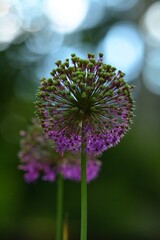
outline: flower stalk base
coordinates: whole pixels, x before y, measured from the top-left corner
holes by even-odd
[[[86,163],[87,159],[86,154],[86,147],[85,143],[82,142],[82,146],[81,159],[81,240],[87,240],[87,189],[86,172]]]

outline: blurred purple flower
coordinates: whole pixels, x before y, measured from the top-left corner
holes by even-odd
[[[80,162],[76,162],[72,164],[68,163],[63,163],[61,166],[61,172],[63,175],[65,179],[75,180],[76,181],[80,181],[81,179],[81,167]],[[87,178],[87,182],[89,182],[97,177],[99,173],[101,165],[101,162],[96,160],[88,160],[87,163],[87,174],[86,172]]]
[[[51,72],[52,78],[47,79],[43,78],[37,95],[36,108],[37,115],[41,121],[41,123],[47,137],[55,142],[54,148],[55,146],[56,151],[64,153],[66,151],[81,151],[81,145],[82,141],[86,143],[87,153],[90,154],[98,155],[107,149],[116,145],[128,130],[133,117],[133,100],[131,95],[131,91],[133,87],[128,85],[123,78],[125,74],[111,66],[103,63],[103,55],[100,52],[98,61],[96,61],[93,54],[88,54],[88,60],[81,59],[74,54],[70,55],[72,63],[71,67],[68,59],[63,63],[59,60],[56,64],[58,67]],[[80,138],[83,134],[83,139]]]
[[[81,169],[80,154],[78,153],[73,154],[73,153],[66,152],[63,156],[59,153],[55,152],[51,147],[51,142],[45,139],[45,135],[42,128],[37,119],[33,119],[32,124],[28,129],[28,131],[22,131],[21,134],[22,139],[20,143],[21,147],[19,154],[20,162],[19,169],[25,171],[24,178],[27,183],[34,182],[40,178],[45,181],[53,182],[56,178],[57,174],[61,174],[66,179],[77,181],[81,181]],[[89,182],[97,177],[101,167],[101,162],[90,156],[87,162],[87,182]]]

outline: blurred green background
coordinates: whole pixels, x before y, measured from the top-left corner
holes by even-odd
[[[134,236],[140,239],[160,239],[160,23],[160,1],[134,0],[100,0],[44,0],[25,0],[0,0],[0,84],[1,88],[0,101],[0,239],[5,240],[31,240],[54,239],[56,222],[56,183],[38,182],[34,184],[26,184],[23,179],[23,174],[17,168],[19,161],[17,154],[19,150],[19,131],[27,127],[34,113],[34,107],[33,103],[39,81],[43,76],[48,77],[51,70],[55,67],[54,62],[59,59],[66,59],[72,52],[84,58],[88,52],[94,52],[98,57],[98,52],[104,52],[105,61],[126,72],[126,79],[129,83],[137,85],[134,94],[136,104],[134,123],[131,130],[116,148],[111,149],[104,153],[102,157],[103,165],[99,177],[88,185],[88,240],[108,240],[124,238],[130,239]],[[80,183],[65,181],[65,215],[69,223],[69,240],[79,240],[80,226]]]

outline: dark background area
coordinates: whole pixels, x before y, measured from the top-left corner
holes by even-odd
[[[98,57],[98,52],[104,52],[106,61],[126,72],[126,80],[130,83],[136,85],[134,96],[136,107],[134,121],[129,132],[118,146],[105,152],[101,158],[103,164],[99,177],[88,185],[88,239],[93,240],[97,239],[106,240],[125,238],[130,239],[134,236],[140,239],[160,239],[160,23],[160,1],[128,1],[120,0],[112,1],[80,0],[76,3],[71,1],[59,1],[60,9],[56,9],[56,5],[52,5],[50,1],[0,1],[0,131],[0,239],[47,240],[54,239],[56,222],[56,183],[38,182],[34,184],[26,184],[23,179],[23,174],[18,169],[19,160],[17,155],[19,150],[19,131],[26,128],[34,114],[34,103],[36,90],[40,80],[43,76],[47,77],[54,66],[54,62],[59,59],[64,59],[74,52],[85,58],[88,52],[93,52]],[[80,227],[80,183],[65,181],[65,214],[68,225],[70,240],[79,239]]]

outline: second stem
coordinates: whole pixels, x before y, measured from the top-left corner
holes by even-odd
[[[57,192],[58,190],[57,197],[57,225],[56,240],[62,240],[63,224],[63,176],[62,178],[61,174],[59,174],[58,179]]]

